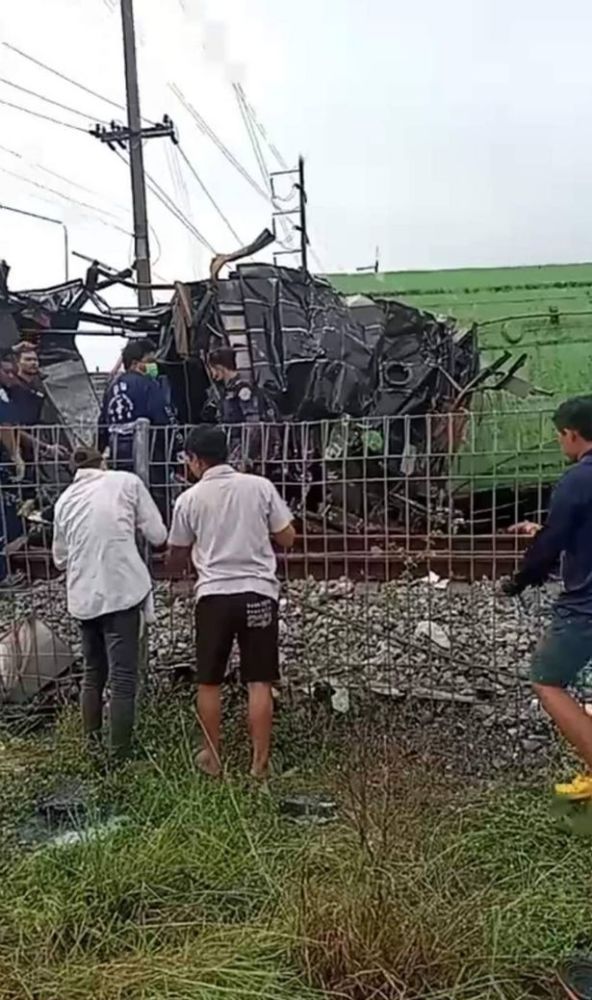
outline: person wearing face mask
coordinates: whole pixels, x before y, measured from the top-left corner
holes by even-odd
[[[139,419],[146,418],[154,428],[163,428],[171,423],[167,394],[158,377],[158,366],[154,359],[155,346],[148,338],[129,341],[122,353],[123,371],[110,382],[104,396],[99,419],[98,446],[102,452],[109,446],[111,468],[133,472],[133,449],[135,422]]]
[[[238,370],[235,351],[232,347],[224,346],[212,350],[207,357],[207,367],[215,388],[215,393],[210,395],[208,406],[215,409],[217,421],[227,428],[229,440],[229,462],[244,471],[251,469],[255,463],[261,462],[264,457],[270,458],[277,449],[275,425],[278,421],[278,414],[268,399]],[[261,425],[264,420],[268,426],[266,456],[262,456],[262,440]]]
[[[279,585],[272,541],[286,549],[293,545],[295,538],[291,512],[269,479],[237,472],[228,463],[227,435],[221,428],[203,426],[192,429],[184,447],[190,473],[199,481],[176,500],[168,542],[167,569],[173,579],[183,575],[190,555],[197,573],[196,600],[198,700],[198,715],[204,736],[204,745],[196,761],[201,770],[215,777],[221,773],[220,746],[221,688],[234,639],[239,642],[241,679],[248,687],[248,712],[252,749],[251,776],[264,780],[268,769],[273,712],[272,684],[279,679],[278,624]]]

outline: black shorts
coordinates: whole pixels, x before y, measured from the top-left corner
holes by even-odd
[[[208,595],[198,601],[196,609],[197,643],[197,671],[198,683],[208,685],[219,685],[223,682],[234,639],[237,639],[240,652],[240,670],[242,683],[270,683],[279,679],[278,631],[278,605],[275,600],[252,592],[226,595]]]

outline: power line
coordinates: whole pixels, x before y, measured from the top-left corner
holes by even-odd
[[[188,189],[181,167],[180,159],[173,152],[175,147],[167,143],[166,150],[167,164],[172,181],[174,194],[176,199],[180,204],[185,215],[193,225],[194,219]],[[188,232],[187,237],[192,239],[189,248],[189,253],[197,271],[199,271],[201,263],[199,252],[195,245],[196,241],[192,238],[192,234]]]
[[[126,111],[125,106],[89,88],[8,42],[2,42],[4,46],[34,64],[72,85],[122,111]],[[239,171],[258,192],[268,200],[268,197],[217,136],[207,123],[202,120],[200,127],[216,144]],[[160,191],[161,199],[166,199],[171,203],[166,205],[200,242],[214,253],[215,251],[211,244],[183,214],[152,177],[150,182]],[[86,133],[84,129],[49,117],[0,99],[0,103],[40,118]],[[241,241],[199,177],[195,172],[196,179],[237,240]],[[197,121],[200,117],[192,106],[187,104],[187,108]],[[180,89],[176,88],[178,98],[183,104],[186,100]],[[156,189],[152,191],[158,196]]]
[[[202,190],[215,210],[239,245],[243,245],[243,242],[225,214],[213,197],[199,175],[188,157],[180,145],[177,145],[176,149]]]
[[[80,110],[52,99],[2,77],[0,77],[0,82],[19,91],[36,98],[44,102],[81,117],[88,121],[98,121],[103,124],[108,124],[104,120],[96,118],[96,115],[88,115]]]
[[[105,197],[103,193],[80,183],[60,173],[53,170],[34,160],[29,159],[18,152],[0,144],[0,150],[20,160],[25,163],[30,167],[44,172],[70,186],[102,199]],[[109,204],[122,212],[129,213],[129,206],[110,200]]]
[[[81,127],[32,110],[2,99],[0,99],[0,104],[22,112],[34,117],[41,119],[83,134],[88,135],[87,130]]]
[[[149,189],[155,196],[188,230],[202,245],[215,254],[215,249],[203,234],[199,231],[195,225],[188,220],[162,187],[146,171],[146,177]]]
[[[269,195],[248,172],[195,108],[187,99],[176,83],[169,83],[169,88],[186,110],[193,118],[201,132],[207,136],[247,182],[264,200],[269,201]]]
[[[1,172],[18,180],[63,199],[82,208],[90,211],[98,216],[103,215],[109,216],[113,218],[117,218],[113,213],[100,209],[90,204],[71,197],[55,189],[41,183],[25,177],[4,167],[0,167]],[[102,223],[110,225],[113,228],[130,236],[130,232],[126,230],[114,223]]]
[[[248,100],[241,83],[234,83],[233,86],[236,92],[240,94],[245,107],[253,122],[281,169],[287,170],[288,166],[275,144],[270,139],[263,125],[258,118],[252,105]]]
[[[77,81],[19,48],[5,41],[1,44],[18,55],[75,87],[121,111],[126,112],[126,106],[115,101]]]
[[[256,157],[261,169],[266,169],[265,162],[256,133],[257,131],[263,139],[282,170],[287,170],[288,166],[278,149],[269,137],[263,125],[258,118],[254,109],[248,100],[241,83],[232,83],[239,108]],[[274,192],[272,196],[272,204],[277,210],[279,202],[291,202],[295,188],[294,184],[291,191],[287,196],[283,197]],[[280,216],[280,223],[284,231],[284,239],[288,241],[293,239],[294,225],[289,232],[285,219]],[[311,247],[309,253],[321,271],[325,272],[322,261]],[[286,244],[279,241],[281,245],[286,246]]]
[[[193,236],[203,245],[213,253],[216,253],[215,249],[197,228],[186,217],[170,197],[148,172],[145,172],[147,181],[147,185],[154,195]],[[114,152],[122,162],[129,166],[127,159],[119,150],[115,148]]]
[[[270,196],[272,195],[271,184],[269,177],[269,172],[248,111],[243,100],[241,93],[236,86],[234,88],[235,96],[243,122],[262,176],[263,182],[268,190]]]
[[[278,203],[274,190],[255,126],[254,113],[248,104],[243,89],[237,84],[232,85],[239,110],[265,185],[268,189],[268,197],[274,209],[278,213],[276,217],[283,232],[283,239],[277,241],[284,249],[297,254],[297,250],[292,250],[292,246],[294,226],[289,224]]]
[[[233,83],[233,87],[240,111],[256,157],[261,169],[263,165],[266,170],[265,162],[256,133],[257,131],[263,139],[282,170],[288,170],[286,162],[275,145],[270,139],[263,125],[259,120],[253,107],[249,102],[243,88],[240,83]],[[294,184],[290,193],[285,197],[281,197],[273,191],[272,202],[274,208],[278,209],[278,202],[290,202],[296,187]],[[309,247],[309,253],[321,271],[327,273],[320,259],[313,249]],[[284,231],[285,240],[292,240],[294,225],[289,233],[284,220],[280,215],[280,223]]]
[[[115,230],[128,237],[133,236],[130,232],[115,224],[107,221],[96,215],[93,221],[107,228]],[[42,201],[50,204],[55,207],[55,199],[52,201],[38,194],[38,198]],[[83,209],[80,214],[91,217],[91,213]],[[65,196],[62,196],[67,201],[71,200]]]

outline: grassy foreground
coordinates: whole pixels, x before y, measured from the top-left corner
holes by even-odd
[[[468,789],[439,780],[432,769],[396,755],[392,743],[366,746],[346,740],[313,755],[294,722],[278,736],[279,760],[296,768],[267,795],[252,790],[238,777],[217,785],[196,774],[192,760],[191,714],[187,705],[172,701],[144,719],[141,736],[147,759],[106,778],[96,773],[82,755],[75,718],[66,716],[55,734],[23,740],[0,736],[0,808],[4,848],[0,854],[0,1000],[320,1000],[323,996],[356,1000],[508,1000],[552,996],[552,966],[592,933],[592,840],[576,837],[558,827],[542,789]],[[97,807],[108,801],[128,818],[124,827],[104,840],[66,848],[23,849],[14,832],[40,793],[52,788],[58,774],[87,780]],[[323,828],[293,826],[277,815],[276,796],[313,787],[331,792],[339,800],[340,821]],[[231,764],[242,765],[238,743]]]

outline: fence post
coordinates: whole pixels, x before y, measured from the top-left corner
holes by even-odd
[[[150,462],[150,421],[146,418],[140,418],[135,422],[133,448],[133,465],[135,473],[148,489],[150,484],[149,470]],[[141,620],[141,628],[139,640],[138,677],[136,701],[136,709],[138,717],[141,707],[148,668],[148,658],[149,648],[147,623],[143,614]],[[144,539],[138,539],[140,551],[144,560],[148,562],[148,547]]]
[[[146,418],[140,418],[135,423],[133,450],[133,464],[135,472],[147,487],[149,487],[150,438],[150,421]]]

